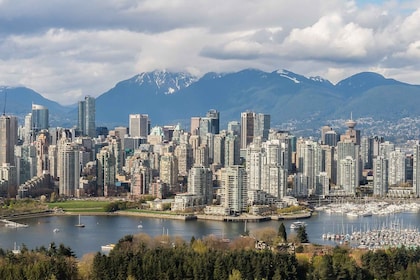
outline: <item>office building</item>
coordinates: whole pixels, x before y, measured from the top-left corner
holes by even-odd
[[[96,138],[96,111],[95,98],[90,96],[86,96],[84,101],[79,101],[78,114],[78,130],[80,135],[84,136],[88,136],[92,138]]]
[[[258,138],[262,140],[267,140],[269,135],[270,123],[271,118],[270,115],[263,114],[259,114],[252,112],[242,112],[241,115],[241,134],[240,149],[246,149],[248,145],[254,141],[254,138]]]
[[[191,135],[199,135],[200,122],[201,118],[199,117],[191,117],[190,126],[190,131]]]
[[[15,165],[14,149],[18,139],[18,121],[16,116],[10,116],[2,115],[0,118],[0,166],[7,163],[13,166]]]
[[[209,120],[210,127],[209,132],[210,133],[215,134],[219,134],[220,130],[220,114],[217,110],[213,109],[211,109],[207,112],[206,116]]]
[[[147,138],[147,137],[149,133],[149,116],[146,114],[130,114],[129,117],[129,135],[132,137],[140,137]]]
[[[36,136],[40,130],[47,130],[49,127],[49,111],[47,107],[41,105],[33,104],[32,105],[31,121],[32,125],[31,126],[32,134],[34,138],[32,139],[36,139]]]

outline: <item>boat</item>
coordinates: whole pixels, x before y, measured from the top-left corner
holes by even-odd
[[[290,229],[298,229],[302,227],[305,227],[306,225],[306,223],[301,221],[295,221],[297,222],[293,222],[290,226]]]
[[[55,233],[59,232],[60,230],[57,228],[56,228],[52,231]]]
[[[101,247],[101,251],[104,252],[110,252],[115,246],[115,244],[109,244],[105,245],[102,245]]]
[[[79,213],[79,220],[78,224],[74,225],[77,227],[84,227],[86,226],[82,223],[81,222],[81,217]]]

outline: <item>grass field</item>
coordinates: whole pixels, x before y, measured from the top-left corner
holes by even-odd
[[[48,203],[49,208],[51,209],[55,207],[61,208],[65,211],[74,212],[105,212],[105,206],[109,205],[111,202],[107,201],[103,201],[83,200],[71,200],[67,201],[61,202]]]

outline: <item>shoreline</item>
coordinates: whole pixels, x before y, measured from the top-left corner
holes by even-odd
[[[77,215],[86,216],[131,216],[151,218],[169,219],[189,221],[202,220],[208,220],[226,222],[255,222],[274,221],[298,219],[309,218],[313,215],[309,212],[305,213],[282,215],[262,216],[250,215],[246,214],[239,216],[223,216],[199,214],[181,214],[159,213],[135,212],[121,210],[123,211],[109,212],[74,212],[70,211],[66,212],[49,211],[34,213],[28,213],[11,216],[3,216],[2,218],[12,221],[42,217],[55,216],[79,216]]]

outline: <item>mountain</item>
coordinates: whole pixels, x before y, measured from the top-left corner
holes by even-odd
[[[420,107],[416,106],[420,100],[420,86],[412,85],[386,78],[379,74],[370,72],[358,73],[339,82],[335,85],[321,77],[306,77],[287,70],[278,70],[271,72],[266,72],[256,69],[246,69],[235,73],[208,73],[199,79],[184,73],[171,73],[160,71],[139,74],[130,79],[120,82],[113,88],[97,98],[97,122],[127,125],[129,113],[142,113],[149,114],[153,125],[159,125],[179,122],[188,127],[190,116],[204,116],[207,111],[212,108],[220,111],[222,126],[232,120],[239,120],[241,112],[248,110],[271,114],[272,126],[291,121],[297,122],[320,123],[333,119],[348,118],[351,112],[358,118],[365,117],[374,117],[387,120],[420,115]]]
[[[229,121],[240,119],[240,113],[248,110],[270,114],[272,127],[292,130],[297,134],[306,131],[308,135],[315,133],[323,125],[338,121],[338,126],[344,127],[344,120],[348,119],[352,112],[354,119],[365,119],[358,124],[359,129],[369,121],[376,120],[383,126],[384,131],[391,130],[392,123],[399,127],[406,124],[406,130],[416,132],[412,128],[416,123],[407,122],[406,118],[418,118],[420,112],[420,86],[408,84],[392,79],[388,79],[377,73],[369,72],[358,73],[335,84],[321,77],[308,77],[286,70],[267,72],[256,69],[245,69],[241,71],[229,73],[218,73],[210,72],[199,78],[186,73],[177,73],[165,71],[157,71],[141,73],[119,83],[96,99],[96,121],[98,126],[106,126],[110,128],[121,125],[127,126],[129,114],[148,114],[151,119],[152,126],[179,123],[184,127],[189,127],[191,116],[204,116],[210,108],[220,111],[221,125],[224,129]],[[0,91],[0,106],[7,91],[6,111],[23,116],[30,112],[32,102],[46,106],[50,109],[51,126],[59,125],[67,127],[76,125],[77,119],[77,109],[60,105],[43,97],[31,89],[2,87]]]
[[[17,116],[22,123],[24,118],[27,114],[31,112],[32,108],[32,104],[36,104],[46,106],[49,110],[50,118],[50,125],[55,126],[63,126],[63,124],[68,124],[72,123],[72,119],[64,118],[62,117],[72,110],[70,107],[60,105],[59,103],[49,100],[45,98],[40,94],[31,89],[24,87],[16,87],[0,86],[0,106],[2,113],[11,114]]]
[[[110,124],[124,124],[128,123],[128,115],[137,113],[148,114],[154,117],[154,121],[160,121],[160,125],[171,119],[173,110],[176,109],[177,102],[183,102],[180,97],[182,90],[186,89],[198,79],[186,73],[172,73],[164,71],[155,71],[148,73],[141,73],[127,80],[122,81],[116,84],[116,86],[98,97],[96,101],[96,115],[97,123]]]

